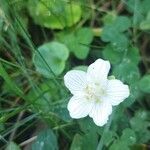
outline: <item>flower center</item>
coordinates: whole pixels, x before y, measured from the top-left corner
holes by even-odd
[[[92,84],[88,84],[86,88],[85,89],[85,93],[86,99],[90,100],[94,100],[96,102],[102,102],[102,97],[106,94],[106,90],[103,88],[102,87],[99,83],[96,83]]]

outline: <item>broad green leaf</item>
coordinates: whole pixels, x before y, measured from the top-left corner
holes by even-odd
[[[113,141],[115,137],[114,138],[115,133],[112,131],[108,130],[107,132],[106,130],[106,133],[102,135],[104,136],[103,140],[104,138],[103,142],[105,146],[109,146],[109,144]]]
[[[79,21],[81,17],[82,12],[81,11],[81,7],[78,3],[72,2],[68,3],[67,1],[61,0],[57,1],[51,0],[29,0],[28,7],[30,14],[33,18],[36,23],[42,26],[49,28],[58,29],[62,29],[66,27],[69,27],[73,25]]]
[[[87,117],[79,120],[78,120],[80,128],[84,133],[88,133],[92,131],[95,132],[99,133],[101,135],[103,131],[103,128],[101,128],[95,125],[95,124],[91,118]]]
[[[54,107],[50,110],[58,116],[58,117],[67,122],[71,121],[72,119],[69,114],[69,111],[67,109],[67,103],[69,102],[63,101],[65,102],[61,102],[61,103],[54,106],[52,106]]]
[[[148,13],[150,9],[149,10],[150,2],[149,0],[142,0],[141,3],[140,8],[141,6],[142,11],[144,14]]]
[[[137,136],[137,142],[140,143],[145,143],[149,140],[150,134],[150,132],[148,128],[149,128],[149,122],[148,120],[150,116],[149,112],[147,112],[144,110],[140,110],[136,112],[134,117],[130,119],[130,123],[132,128],[135,132]]]
[[[139,89],[138,83],[138,79],[137,82],[129,85],[130,93],[130,95],[123,103],[124,106],[127,107],[131,106],[141,95],[141,93]]]
[[[133,64],[138,65],[141,59],[140,57],[139,50],[137,47],[132,47],[128,48],[128,50],[126,56],[124,57],[124,61],[129,62],[131,62]]]
[[[67,47],[65,45],[58,42],[51,42],[49,43],[43,44],[43,45],[39,47],[37,51],[34,53],[33,60],[35,66],[37,71],[41,74],[48,78],[53,77],[56,75],[60,75],[63,71],[65,67],[65,62],[67,59],[69,55],[69,53]]]
[[[130,150],[130,149],[126,143],[127,142],[117,140],[110,146],[109,150],[121,150],[123,148],[125,150]]]
[[[128,128],[127,128],[123,130],[122,135],[119,139],[115,140],[112,145],[111,145],[109,149],[112,150],[118,150],[122,149],[122,148],[126,150],[130,150],[130,146],[133,145],[136,141],[136,137],[135,133],[132,129]]]
[[[145,22],[145,18],[147,14],[149,11],[150,1],[148,0],[127,0],[122,2],[124,2],[124,3],[127,7],[125,8],[129,9],[127,10],[133,13],[132,22],[133,20],[133,26],[135,27],[139,27],[140,24],[140,28],[143,30],[147,30],[148,27],[149,29],[149,25],[147,24],[149,24],[146,20]]]
[[[124,34],[117,31],[118,30],[113,27],[105,26],[104,26],[101,37],[102,40],[106,42],[110,42],[115,46],[117,51],[125,51],[123,50],[127,49],[129,42],[127,38]]]
[[[107,25],[111,24],[116,20],[117,16],[117,15],[115,11],[110,11],[112,12],[109,12],[105,15],[104,16],[102,19],[102,20],[106,26]]]
[[[120,33],[116,31],[116,30],[113,26],[109,25],[105,25],[107,26],[104,26],[102,31],[101,38],[104,42],[111,42],[109,41],[114,42],[115,39],[119,37],[120,37]]]
[[[129,18],[125,16],[119,16],[119,18],[118,16],[112,25],[114,26],[115,29],[116,27],[116,30],[120,31],[118,32],[122,32],[126,31],[130,26],[131,28],[131,22]]]
[[[150,93],[150,75],[148,74],[149,75],[144,75],[141,79],[139,83],[140,90],[146,93]]]
[[[73,139],[73,142],[72,142],[70,150],[82,150],[82,144],[83,138],[80,134],[76,134]]]
[[[130,59],[128,60],[129,57],[126,58],[128,59],[126,59],[121,63],[120,64],[115,66],[113,71],[113,75],[118,79],[119,79],[125,83],[129,85],[130,92],[130,96],[123,102],[124,106],[128,107],[129,106],[135,102],[135,101],[140,95],[141,94],[138,86],[138,83],[140,79],[140,73],[137,65],[134,65],[137,63],[137,59],[133,59],[135,62],[135,63],[134,63]]]
[[[109,12],[108,14],[104,16],[103,21],[106,27],[107,26],[109,28],[113,27],[112,28],[117,30],[117,32],[122,32],[127,30],[131,25],[131,21],[128,17],[124,16],[117,16],[116,12]]]
[[[147,15],[146,19],[141,22],[140,27],[142,30],[149,30],[150,28],[150,10]]]
[[[136,27],[137,27],[142,20],[143,18],[143,10],[142,6],[141,8],[142,4],[141,0],[125,0],[127,1],[123,1],[126,6],[126,9],[129,9],[127,10],[133,13],[133,19],[132,17],[133,26]]]
[[[140,27],[142,30],[149,30],[150,28],[150,20],[143,20],[145,21],[141,22]]]
[[[18,145],[13,142],[10,142],[6,148],[6,150],[21,150]]]
[[[98,142],[98,134],[95,132],[91,130],[90,132],[86,133],[83,137],[82,150],[95,150],[97,148]]]
[[[103,50],[103,54],[104,58],[110,61],[112,65],[113,64],[118,64],[122,62],[133,63],[131,64],[138,65],[139,63],[141,58],[140,57],[139,50],[135,47],[130,47],[124,52],[117,51],[115,46],[111,44],[108,44]]]
[[[58,150],[58,146],[57,139],[55,135],[51,129],[47,129],[47,130],[42,131],[38,136],[36,140],[32,145],[32,150]]]
[[[87,56],[89,52],[90,47],[89,46],[93,39],[93,33],[91,29],[89,28],[81,28],[76,31],[68,33],[60,33],[58,36],[58,41],[59,39],[62,43],[66,44],[66,45],[70,51],[74,53],[75,56],[79,59],[85,59]]]
[[[116,51],[114,46],[110,44],[108,44],[103,50],[103,57],[111,62],[111,64],[117,64],[121,62],[123,57],[122,53],[124,52],[122,52]]]
[[[125,109],[123,105],[121,104],[119,105],[115,108],[115,114],[114,112],[115,116],[114,114],[111,125],[111,131],[114,132],[115,138],[118,137],[117,134],[117,133],[121,133],[124,129],[125,128],[127,128],[129,124],[128,123],[128,117],[125,113]]]
[[[135,144],[136,140],[136,136],[134,131],[132,129],[128,128],[126,128],[125,130],[124,128],[121,138],[122,141],[127,141],[125,142],[129,145],[131,145]]]
[[[131,22],[129,18],[125,16],[118,16],[114,17],[115,15],[114,13],[112,19],[113,20],[107,21],[107,19],[106,18],[110,18],[108,13],[105,19],[103,20],[105,24],[104,25],[101,36],[101,39],[105,42],[111,42],[116,48],[116,50],[121,51],[125,50],[128,47],[129,43],[127,36],[124,34],[122,33],[125,31],[131,26]],[[113,15],[111,14],[110,14],[111,16]]]
[[[137,14],[135,15],[138,15],[134,17],[139,17],[139,18],[143,16],[143,14],[147,13],[149,10],[150,1],[148,0],[127,0],[122,2],[124,2],[124,4],[128,7],[125,7],[129,10],[127,11],[134,12],[134,10]]]
[[[113,75],[118,79],[120,79],[120,80],[129,84],[131,84],[135,83],[140,79],[140,75],[138,67],[130,62],[126,62],[127,61],[120,63],[121,64],[115,66],[113,71]]]

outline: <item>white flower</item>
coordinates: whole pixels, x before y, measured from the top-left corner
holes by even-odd
[[[88,115],[92,118],[93,118],[94,123],[98,126],[102,126],[107,123],[108,118],[109,116],[112,112],[112,106],[115,106],[119,104],[125,99],[129,96],[129,89],[128,85],[123,84],[120,80],[114,79],[109,80],[108,78],[108,74],[110,69],[110,65],[109,61],[101,60],[103,59],[98,59],[92,64],[88,67],[87,72],[77,70],[73,70],[66,73],[64,77],[64,81],[66,86],[70,91],[73,95],[68,104],[68,109],[71,117],[76,119],[85,117]]]

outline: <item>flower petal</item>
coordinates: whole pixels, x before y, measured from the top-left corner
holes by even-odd
[[[90,117],[93,118],[94,123],[98,126],[102,126],[107,123],[109,115],[112,113],[112,108],[111,104],[106,101],[107,102],[103,102],[95,103],[93,107],[91,112],[89,114]]]
[[[101,83],[101,84],[105,83],[104,84],[106,83],[108,74],[110,69],[110,65],[109,61],[101,60],[103,59],[99,59],[97,60],[89,66],[87,72],[88,80],[92,80],[92,81]]]
[[[87,82],[86,81],[86,73],[83,71],[75,70],[71,70],[73,71],[70,71],[67,73],[66,74],[64,77],[64,82],[66,86],[70,91],[72,94],[76,94],[86,87]]]
[[[130,93],[128,85],[123,84],[120,80],[115,79],[113,80],[108,80],[108,85],[107,90],[106,94],[107,93],[106,99],[114,106],[119,104],[125,99],[129,96]]]
[[[93,101],[86,100],[84,97],[81,97],[73,96],[70,100],[68,104],[68,107],[67,107],[69,111],[71,117],[76,119],[86,117],[89,113],[91,110],[93,106]]]

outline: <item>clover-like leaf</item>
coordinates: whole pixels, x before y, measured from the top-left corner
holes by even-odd
[[[81,8],[79,4],[73,2],[69,3],[66,1],[61,0],[57,1],[51,0],[29,0],[28,7],[30,14],[33,18],[36,23],[42,26],[49,28],[58,29],[62,29],[65,27],[69,27],[73,25],[79,21],[81,17]]]
[[[69,50],[74,53],[75,56],[79,59],[85,59],[87,56],[89,52],[89,44],[92,42],[93,36],[92,30],[89,28],[81,28],[76,31],[69,33],[62,33],[58,35],[58,40],[59,40],[63,43],[65,43]]]
[[[146,93],[150,93],[150,75],[148,74],[149,75],[144,75],[141,79],[139,83],[140,90]]]
[[[65,67],[65,62],[67,59],[69,55],[69,52],[66,46],[65,45],[58,42],[51,42],[49,43],[43,44],[43,45],[39,47],[37,51],[34,53],[33,60],[35,66],[37,71],[41,74],[48,78],[53,77],[56,75],[60,75],[64,69]]]

